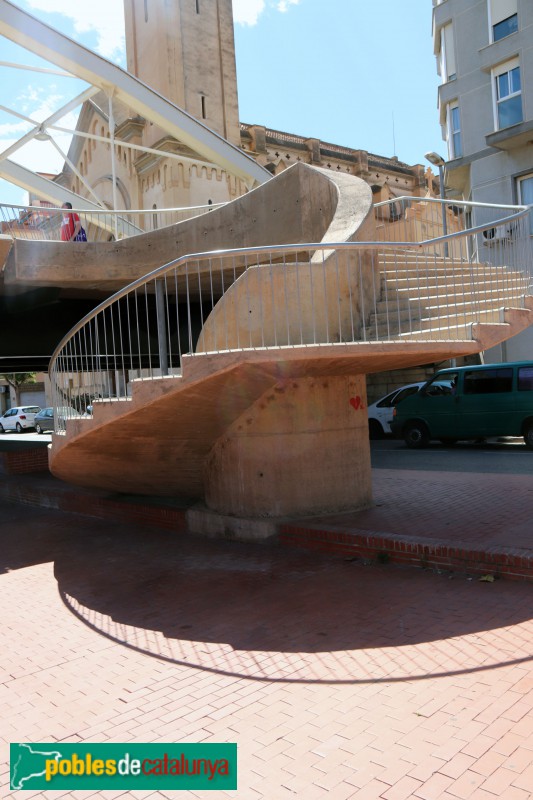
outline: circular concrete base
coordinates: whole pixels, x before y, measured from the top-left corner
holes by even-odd
[[[213,447],[207,459],[204,477],[206,505],[216,512],[243,517],[282,517],[366,508],[372,503],[370,456],[366,402],[365,375],[352,377],[301,378],[282,381],[266,392],[233,423]]]

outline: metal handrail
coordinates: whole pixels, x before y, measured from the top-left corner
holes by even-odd
[[[381,201],[374,204],[374,208],[385,206],[402,201],[414,201],[421,203],[445,204],[451,207],[462,206],[467,206],[473,208],[502,209],[506,210],[525,211],[531,210],[532,205],[512,205],[484,203],[475,201],[468,201],[456,199],[452,200],[432,197],[410,196],[398,196],[385,201]]]
[[[78,215],[86,227],[92,226],[93,234],[90,239],[98,239],[98,229],[125,238],[141,234],[149,230],[157,229],[193,218],[223,207],[226,203],[208,205],[155,209],[128,209],[122,210],[75,208],[68,210]],[[33,233],[50,233],[58,235],[40,237],[46,240],[55,240],[59,239],[60,220],[66,211],[61,207],[7,204],[0,203],[0,214],[1,232],[14,238],[26,238]],[[150,220],[151,225],[141,224],[141,220]],[[37,220],[37,224],[31,224],[32,217]]]
[[[184,255],[155,269],[127,285],[103,301],[74,325],[58,344],[51,358],[51,364],[69,339],[97,315],[131,292],[154,280],[162,278],[168,272],[192,260],[199,260],[217,257],[255,256],[274,253],[290,255],[303,251],[363,250],[368,249],[380,250],[384,248],[395,249],[423,249],[431,245],[464,237],[466,232],[460,232],[420,242],[378,242],[374,241],[311,243],[242,248],[200,252]],[[467,230],[467,234],[477,234],[501,224],[523,218],[530,207],[522,206],[519,211],[509,217]],[[506,206],[506,208],[517,208],[517,206]]]

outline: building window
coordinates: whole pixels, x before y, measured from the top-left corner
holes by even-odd
[[[441,76],[444,83],[456,79],[456,68],[455,49],[453,35],[453,27],[451,23],[444,26],[441,30],[441,52],[440,56],[441,66]]]
[[[519,123],[523,121],[522,108],[521,85],[520,67],[516,58],[513,61],[499,67],[497,71],[493,72],[495,92],[495,109],[496,125],[497,129],[502,129]]]
[[[518,200],[521,205],[533,205],[533,173],[520,178],[517,181],[517,188]],[[529,213],[530,221],[530,234],[533,235],[533,209]]]
[[[495,42],[506,37],[513,33],[517,32],[518,28],[518,18],[516,13],[510,17],[500,22],[493,26],[493,41]]]
[[[196,13],[199,14],[200,12],[200,0],[196,0]]]
[[[489,0],[489,22],[491,30],[491,41],[495,42],[517,32],[518,28],[517,0]]]
[[[459,108],[458,104],[448,105],[447,122],[448,142],[449,160],[460,158],[463,156],[462,139],[460,119]]]

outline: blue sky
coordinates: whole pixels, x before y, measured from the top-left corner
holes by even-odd
[[[405,4],[392,0],[300,0],[233,0],[240,114],[240,120],[387,156],[397,155],[401,161],[426,164],[423,154],[431,149],[445,154],[438,121],[437,102],[438,81],[431,40],[431,0],[410,0]],[[12,0],[14,4],[123,66],[125,62],[122,0],[91,0],[90,4],[64,0]],[[85,87],[83,83],[71,79],[1,67],[0,103],[38,121]],[[48,145],[35,143],[12,158],[36,169],[53,172],[61,168],[61,157]],[[2,150],[29,129],[28,123],[0,111],[0,146]],[[0,38],[0,61],[47,65],[6,40]],[[24,193],[0,180],[0,203],[24,203]],[[66,136],[60,144],[66,150],[69,141]]]

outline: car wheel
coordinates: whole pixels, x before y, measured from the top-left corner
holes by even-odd
[[[23,431],[23,429],[20,423],[17,422],[16,425],[16,429],[17,433],[21,434]]]
[[[37,424],[35,425],[35,429],[38,435],[43,433],[43,430],[39,424]]]
[[[430,435],[427,426],[422,422],[413,421],[406,424],[403,432],[404,440],[408,448],[415,449],[426,447],[430,441]]]
[[[381,439],[384,435],[384,431],[381,425],[378,421],[374,419],[369,419],[369,436],[371,440]]]
[[[525,444],[529,449],[533,449],[533,422],[528,422],[524,427],[523,431],[523,435]]]
[[[449,437],[445,437],[440,439],[440,441],[443,445],[448,446],[453,446],[457,443],[458,439]]]
[[[4,434],[5,432],[5,430],[1,424],[0,425],[0,434]]]

